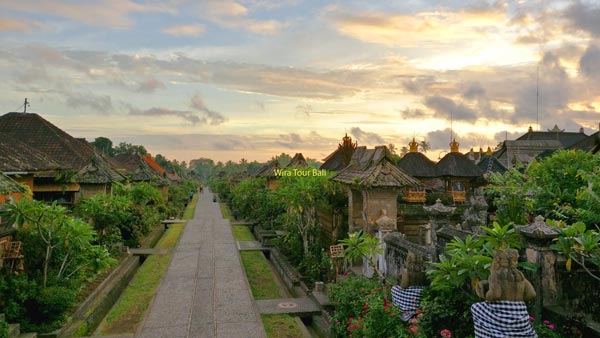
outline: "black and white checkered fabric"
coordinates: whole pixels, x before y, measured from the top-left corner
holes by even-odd
[[[471,312],[473,317],[475,336],[477,338],[534,338],[538,337],[531,324],[530,319],[525,303],[517,301],[498,301],[494,302],[482,302],[476,303],[471,306]]]
[[[424,286],[411,286],[405,289],[398,285],[394,285],[391,289],[392,295],[392,303],[398,306],[403,313],[401,317],[402,321],[407,321],[415,315],[420,303],[421,291],[423,290]]]

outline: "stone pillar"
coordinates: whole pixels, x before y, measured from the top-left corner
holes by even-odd
[[[441,228],[444,225],[448,224],[448,219],[449,215],[453,213],[456,208],[446,206],[442,203],[440,199],[437,199],[435,204],[430,206],[422,206],[428,214],[430,219],[429,229],[426,229],[428,234],[429,238],[425,238],[425,242],[435,248],[437,247],[437,230]]]
[[[558,231],[547,224],[542,216],[538,215],[533,223],[529,225],[518,227],[521,234],[526,240],[527,246],[525,251],[527,262],[538,264],[539,268],[535,272],[531,281],[537,293],[533,314],[537,323],[542,319],[542,310],[544,306],[555,305],[558,299],[558,293],[555,268],[556,256],[555,252],[548,247],[558,235]]]

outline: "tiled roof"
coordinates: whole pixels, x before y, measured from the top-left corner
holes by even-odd
[[[594,154],[600,151],[600,132],[595,132],[584,139],[570,146],[569,149],[579,149],[588,152],[594,153]]]
[[[124,175],[134,182],[141,181],[155,182],[165,186],[168,183],[165,177],[156,170],[152,168],[145,158],[137,154],[118,154],[113,158],[118,165],[118,168],[124,170]]]
[[[515,140],[526,140],[555,140],[561,143],[563,148],[567,148],[576,143],[586,138],[588,136],[581,132],[575,132],[553,131],[529,131]]]
[[[154,161],[150,155],[142,155],[142,159],[152,168],[161,175],[165,175],[166,170],[159,165],[159,164]]]
[[[423,154],[419,152],[408,152],[397,162],[397,166],[404,171],[414,177],[419,178],[432,178],[438,176],[436,170],[436,164],[428,158]]]
[[[374,149],[366,149],[366,147],[360,147],[356,148],[349,165],[332,177],[332,180],[347,184],[357,185],[364,187],[393,187],[416,186],[420,184],[420,182],[402,170],[395,166],[390,158],[386,146],[379,146]]]
[[[0,132],[8,137],[18,139],[29,146],[37,150],[62,166],[65,170],[69,170],[75,173],[74,179],[79,183],[106,183],[123,180],[122,176],[112,168],[103,157],[98,154],[91,144],[85,141],[74,138],[37,114],[33,113],[8,113],[0,117]]]
[[[493,172],[502,174],[503,173],[507,171],[507,168],[496,158],[497,157],[484,155],[483,157],[477,165],[482,171],[486,175]]]
[[[29,172],[52,171],[63,168],[63,166],[54,161],[43,153],[21,141],[21,139],[8,137],[3,132],[0,138],[0,171],[7,172]]]

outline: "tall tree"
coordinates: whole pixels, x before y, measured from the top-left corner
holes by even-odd
[[[105,137],[97,137],[93,142],[89,142],[100,151],[110,156],[114,156],[113,142],[109,139]]]
[[[148,153],[144,146],[140,145],[134,145],[130,143],[125,142],[121,142],[118,146],[114,147],[114,153],[115,155],[120,154],[136,154],[145,155]]]

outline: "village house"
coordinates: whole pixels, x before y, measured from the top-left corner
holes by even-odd
[[[22,162],[9,169],[17,176],[25,177],[33,191],[33,199],[55,201],[68,205],[77,203],[80,199],[90,197],[97,194],[111,193],[111,186],[113,182],[123,181],[124,177],[116,171],[94,147],[84,140],[73,137],[35,113],[17,113],[13,112],[0,116],[0,132],[9,146],[0,149],[7,156]],[[18,143],[14,140],[18,140],[28,148],[26,155],[17,156],[18,150],[14,149],[10,151],[13,142]],[[48,165],[40,165],[45,161]],[[17,175],[20,171],[24,175]]]
[[[427,191],[431,192],[436,187],[441,185],[441,184],[436,171],[436,164],[419,151],[418,150],[418,144],[413,137],[413,139],[409,144],[409,152],[404,155],[397,163],[398,167],[413,177],[419,180],[421,184],[417,186],[412,186],[406,187],[402,195],[402,199],[406,202],[413,203],[425,203]]]
[[[333,152],[325,158],[323,159],[323,163],[320,167],[320,169],[324,169],[330,171],[340,171],[348,165],[357,146],[357,142],[352,142],[352,138],[346,134],[342,139],[342,143],[338,144],[338,148]]]
[[[114,166],[131,182],[147,182],[158,188],[165,201],[168,197],[168,191],[169,181],[167,171],[154,161],[150,155],[130,154],[116,154],[112,161]]]
[[[454,138],[450,144],[450,152],[445,155],[436,165],[436,173],[445,183],[445,190],[452,198],[455,203],[461,203],[467,201],[467,192],[478,186],[483,185],[483,171],[477,166],[465,155],[459,152],[459,144]]]

